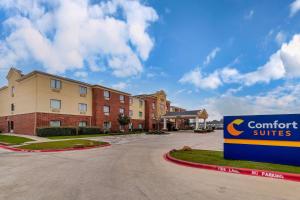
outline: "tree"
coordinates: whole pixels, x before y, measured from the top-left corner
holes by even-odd
[[[123,130],[123,127],[129,124],[130,122],[130,117],[127,116],[123,114],[119,114],[118,119],[118,121],[120,125],[122,128]]]

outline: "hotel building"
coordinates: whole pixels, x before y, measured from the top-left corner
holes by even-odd
[[[19,69],[11,68],[6,76],[8,85],[0,88],[0,131],[5,132],[12,132],[20,134],[36,135],[36,128],[45,127],[56,127],[65,126],[80,127],[91,126],[98,127],[104,130],[115,132],[120,130],[118,119],[119,114],[123,114],[131,117],[131,123],[126,128],[150,130],[156,129],[158,125],[161,126],[161,116],[170,111],[170,104],[164,91],[159,91],[153,94],[147,94],[132,96],[128,93],[106,87],[99,85],[93,85],[75,80],[38,71],[34,71],[24,75]]]

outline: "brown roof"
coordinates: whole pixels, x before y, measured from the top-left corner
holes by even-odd
[[[21,81],[30,77],[36,74],[39,74],[56,78],[71,82],[86,86],[91,87],[98,87],[103,89],[112,91],[123,94],[128,95],[132,95],[129,93],[121,91],[106,87],[101,85],[95,84],[94,85],[83,82],[68,78],[56,75],[51,74],[44,72],[35,70],[23,76],[19,79],[16,81]]]

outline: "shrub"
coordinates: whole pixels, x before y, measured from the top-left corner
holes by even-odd
[[[200,129],[198,130],[194,130],[195,133],[206,133],[213,132],[213,130],[211,129]]]
[[[76,135],[77,133],[77,129],[74,127],[47,127],[45,128],[38,128],[37,131],[37,136],[43,137],[56,136],[67,136]]]
[[[93,127],[79,127],[78,130],[78,135],[82,135],[95,134],[99,134],[104,133],[99,129],[101,128]]]
[[[136,132],[136,133],[140,132],[144,132],[144,129],[133,129],[128,131],[132,132]]]

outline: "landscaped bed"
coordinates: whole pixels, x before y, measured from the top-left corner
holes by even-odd
[[[79,139],[75,140],[66,140],[49,142],[35,143],[21,146],[17,147],[20,149],[33,150],[58,150],[75,148],[79,148],[94,147],[108,145],[108,143],[104,142],[95,141],[89,140],[84,140]]]
[[[223,152],[221,151],[199,150],[193,150],[195,149],[190,150],[186,149],[187,150],[174,150],[170,152],[170,156],[177,159],[186,161],[191,162],[205,164],[233,167],[240,168],[244,168],[260,170],[276,171],[280,172],[295,173],[300,174],[300,167],[287,165],[273,164],[269,163],[255,162],[250,161],[232,160],[225,160],[223,157]]]
[[[0,135],[0,144],[15,145],[21,144],[25,142],[34,141],[34,140],[27,138],[16,136],[4,135]]]

